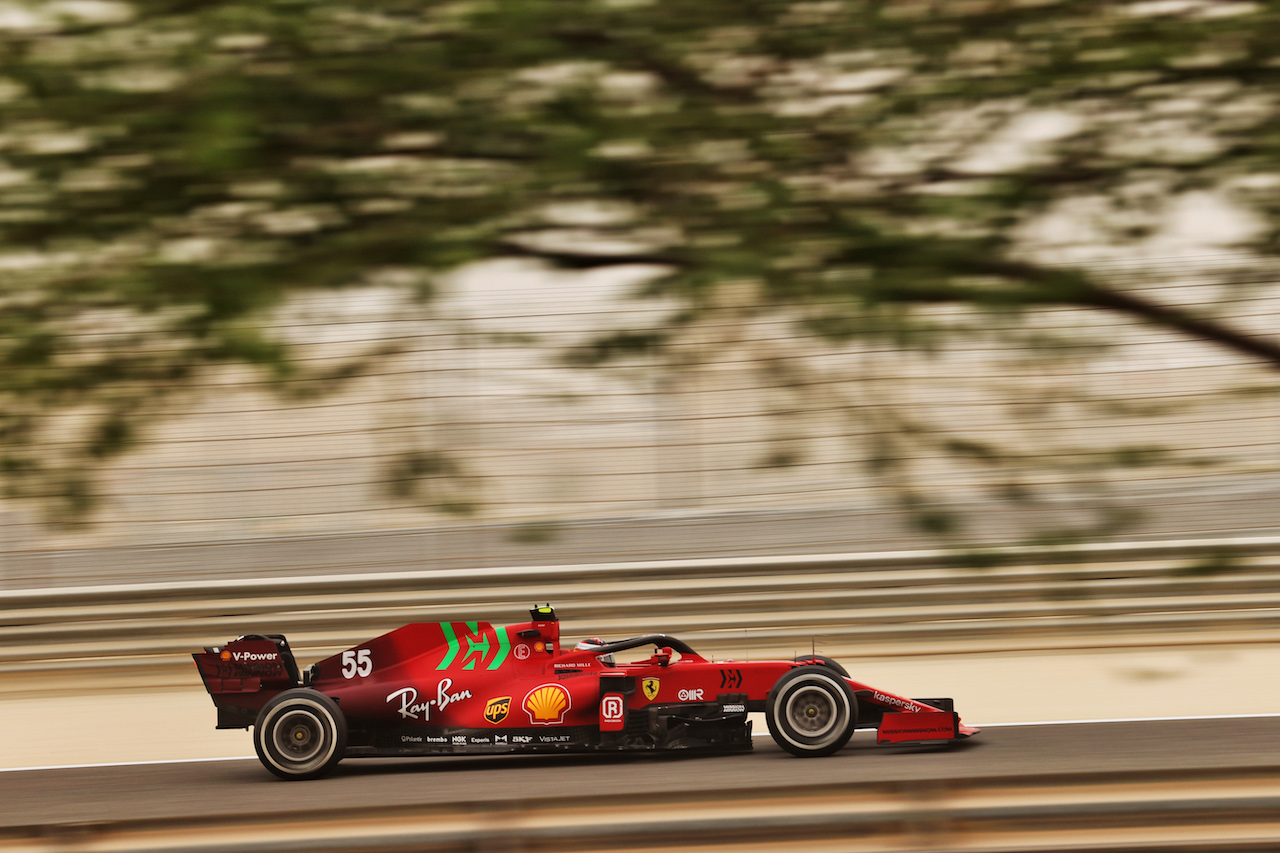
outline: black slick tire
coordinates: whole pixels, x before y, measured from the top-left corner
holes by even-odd
[[[296,688],[282,692],[267,703],[258,714],[253,735],[255,749],[262,764],[271,772],[282,779],[299,780],[318,778],[328,773],[342,758],[346,749],[347,731],[345,719],[336,702],[326,695],[307,688]]]
[[[784,750],[798,757],[820,757],[839,751],[848,741],[857,723],[857,702],[852,690],[841,675],[824,665],[807,665],[791,670],[778,679],[768,693],[765,711],[768,728],[775,742]]]

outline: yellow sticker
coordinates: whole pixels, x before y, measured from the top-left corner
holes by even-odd
[[[523,707],[528,713],[532,723],[540,725],[555,725],[563,723],[566,711],[571,707],[571,698],[567,689],[558,683],[550,683],[535,688],[524,698]]]
[[[484,713],[484,719],[493,724],[498,724],[505,720],[508,715],[511,703],[511,696],[490,699],[487,703]]]
[[[642,688],[645,696],[651,701],[657,697],[660,689],[660,680],[657,678],[645,678],[642,683]]]

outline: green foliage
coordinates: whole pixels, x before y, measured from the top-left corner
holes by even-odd
[[[533,521],[517,525],[512,528],[507,537],[510,541],[522,544],[545,544],[556,540],[561,532],[561,527],[554,521]]]
[[[436,509],[447,514],[463,516],[474,514],[477,506],[462,468],[456,460],[441,452],[416,450],[399,454],[388,463],[382,478],[388,495],[394,499]]]
[[[458,467],[454,462],[442,453],[434,452],[412,451],[399,455],[388,465],[386,483],[391,494],[399,498],[411,497],[420,490],[420,481],[426,478],[455,476],[458,472]]]
[[[0,255],[36,259],[4,283],[6,320],[0,321],[0,401],[39,420],[74,400],[116,405],[121,393],[162,394],[203,362],[246,361],[285,373],[284,347],[241,322],[301,289],[354,285],[384,265],[440,270],[512,250],[548,202],[609,199],[633,208],[637,225],[674,235],[629,257],[601,257],[586,249],[534,252],[562,264],[659,261],[671,271],[655,288],[699,305],[722,281],[754,281],[773,304],[805,306],[808,326],[835,341],[877,337],[906,348],[933,349],[946,331],[916,314],[917,306],[956,303],[998,313],[1050,303],[1120,311],[1280,363],[1274,343],[1112,289],[1081,270],[1047,268],[1018,257],[1011,229],[1051,203],[1075,195],[1115,196],[1137,169],[1176,190],[1272,169],[1280,147],[1280,119],[1247,110],[1249,93],[1276,89],[1279,7],[1259,4],[1234,15],[1144,12],[1109,0],[1024,4],[911,0],[804,2],[777,0],[485,0],[422,4],[401,0],[195,3],[152,0],[102,18],[97,6],[30,7],[43,24],[0,34],[0,109],[7,140],[0,166]],[[1054,110],[1080,120],[1025,156],[968,158],[1021,115]],[[1144,148],[1115,144],[1167,102],[1186,96],[1202,106],[1169,133],[1211,139],[1199,152],[1174,152],[1156,138]],[[607,338],[570,355],[582,365],[659,351],[670,337],[658,331]],[[132,429],[117,425],[90,441],[91,458],[114,453]],[[85,328],[122,332],[86,356]],[[991,462],[997,451],[961,441],[953,452]],[[0,424],[9,442],[33,440],[27,425]],[[891,447],[869,453],[873,468],[893,467]],[[1255,202],[1266,217],[1280,206],[1274,195]],[[1147,464],[1144,451],[1116,460],[1125,465]],[[156,341],[176,341],[168,356],[154,355]]]
[[[6,355],[5,360],[9,368],[36,367],[46,365],[54,354],[56,346],[56,337],[43,330],[34,330],[16,338]]]
[[[803,457],[795,448],[784,448],[774,449],[761,458],[757,464],[759,468],[768,468],[780,469],[792,467],[802,463]]]
[[[60,526],[69,527],[83,523],[84,518],[97,502],[97,496],[90,481],[85,477],[70,473],[53,482],[51,495],[54,499],[52,520]]]
[[[114,413],[96,427],[88,449],[89,456],[103,458],[120,453],[130,442],[133,436],[133,430],[128,420],[120,413]]]
[[[1241,554],[1230,548],[1220,548],[1206,554],[1200,558],[1174,570],[1175,575],[1207,577],[1240,570]]]
[[[669,334],[662,332],[618,332],[595,340],[588,344],[570,351],[565,356],[566,363],[576,366],[594,366],[626,356],[642,356],[658,350],[667,339]]]
[[[1172,455],[1169,448],[1157,446],[1128,446],[1114,449],[1110,454],[1115,463],[1123,467],[1147,467],[1158,463],[1168,458]]]
[[[901,506],[909,512],[911,524],[919,530],[932,536],[946,537],[958,533],[961,526],[961,519],[955,514],[930,503],[924,496],[908,491],[900,497]]]

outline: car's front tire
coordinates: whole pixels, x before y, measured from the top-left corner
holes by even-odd
[[[844,679],[827,666],[809,665],[793,669],[778,679],[770,690],[766,700],[766,720],[771,735],[779,746],[794,755],[804,757],[818,757],[832,754],[844,746],[852,734],[857,722],[857,702],[852,690]]]
[[[346,747],[347,731],[345,720],[335,700],[314,690],[303,688],[295,688],[283,692],[268,702],[260,711],[254,727],[254,745],[259,759],[268,770],[282,779],[293,780],[313,779],[325,775],[342,759]]]

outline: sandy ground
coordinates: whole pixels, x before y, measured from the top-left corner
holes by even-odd
[[[1269,677],[1280,663],[1280,648],[1269,646],[1218,646],[1107,652],[1017,653],[994,655],[861,660],[845,657],[842,661],[857,680],[911,697],[953,696],[965,721],[977,725],[1015,722],[1266,713],[1280,712],[1280,683]],[[188,687],[129,693],[109,692],[3,699],[0,705],[6,736],[0,746],[0,768],[253,756],[248,732],[215,730],[213,707],[197,682]]]

